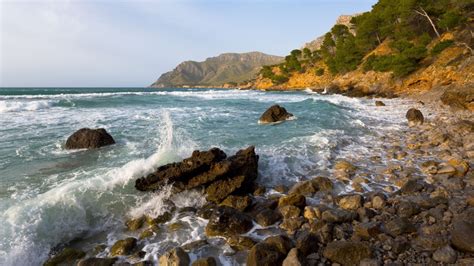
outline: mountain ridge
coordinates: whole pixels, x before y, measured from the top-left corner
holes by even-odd
[[[173,87],[217,86],[221,86],[226,83],[235,84],[254,78],[263,65],[279,63],[283,61],[283,57],[265,54],[265,53],[253,51],[245,53],[223,53],[217,56],[207,58],[203,61],[196,61],[190,60],[184,61],[179,64],[172,70],[161,75],[151,86],[156,88]]]

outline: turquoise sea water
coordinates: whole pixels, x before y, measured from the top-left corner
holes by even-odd
[[[0,225],[0,265],[40,265],[47,257],[51,249],[66,243],[88,249],[99,243],[110,243],[130,233],[124,232],[122,224],[126,218],[143,214],[159,214],[166,206],[163,200],[169,198],[178,206],[198,206],[204,202],[198,193],[191,192],[173,197],[165,190],[156,194],[139,192],[134,189],[135,179],[149,173],[158,166],[187,157],[196,149],[206,150],[212,147],[220,147],[229,155],[244,147],[254,145],[260,157],[259,182],[270,188],[277,184],[288,185],[320,174],[330,176],[331,163],[338,157],[360,158],[377,149],[380,137],[400,128],[403,122],[403,103],[398,100],[385,100],[387,107],[374,107],[373,100],[349,98],[337,95],[326,96],[307,92],[271,92],[205,89],[92,88],[0,88]],[[206,221],[191,215],[175,218],[188,224],[177,232],[167,233],[147,242],[140,243],[148,254],[146,259],[156,259],[166,248],[205,238],[203,231]],[[68,136],[81,127],[104,127],[115,139],[118,144],[95,150],[66,151],[63,146]],[[267,108],[276,103],[280,104],[296,116],[295,120],[276,125],[258,125],[258,118]],[[236,259],[218,251],[221,262],[235,263]],[[223,244],[216,242],[216,250]]]

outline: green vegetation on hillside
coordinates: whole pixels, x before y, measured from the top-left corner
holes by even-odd
[[[286,57],[284,62],[279,65],[268,66],[263,68],[260,73],[263,77],[270,78],[275,85],[287,81],[292,72],[303,72],[307,66],[313,66],[317,62],[322,60],[333,75],[346,73],[355,70],[362,64],[365,71],[372,70],[382,72],[392,71],[396,77],[403,77],[418,69],[423,59],[430,55],[434,56],[455,43],[452,41],[443,41],[434,46],[429,53],[427,46],[433,41],[439,38],[441,34],[463,25],[474,12],[474,0],[379,0],[372,10],[355,17],[351,21],[353,28],[349,28],[344,25],[336,25],[324,36],[324,40],[319,50],[311,51],[306,48],[302,51],[294,50]],[[393,52],[388,55],[372,55],[363,60],[373,50],[384,41],[388,41]],[[279,67],[278,75],[273,72],[274,67]],[[318,70],[314,73],[321,76],[325,73]]]

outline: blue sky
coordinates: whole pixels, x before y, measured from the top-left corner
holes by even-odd
[[[377,0],[193,0],[139,0],[135,1],[105,0],[0,0],[0,86],[83,87],[103,86],[110,87],[148,86],[164,72],[171,70],[179,63],[186,60],[201,60],[226,52],[240,52],[259,51],[276,55],[284,55],[328,31],[339,15],[368,11]]]

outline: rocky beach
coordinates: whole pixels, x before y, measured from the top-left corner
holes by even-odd
[[[87,265],[222,265],[228,264],[267,265],[405,265],[410,264],[433,265],[474,265],[474,182],[474,124],[472,111],[454,111],[438,102],[423,102],[411,100],[413,109],[407,110],[405,126],[381,136],[380,146],[371,147],[370,156],[363,157],[351,156],[334,158],[326,176],[311,176],[290,186],[278,185],[270,187],[257,181],[259,156],[253,147],[244,148],[230,157],[218,148],[193,152],[191,156],[181,162],[161,166],[154,172],[136,180],[135,188],[146,193],[168,190],[167,196],[193,191],[202,194],[206,199],[198,206],[181,208],[170,201],[166,209],[155,216],[129,217],[122,229],[128,237],[88,250],[68,248],[56,252],[44,265],[70,264]],[[142,249],[145,242],[151,241],[163,233],[175,231],[186,225],[178,217],[194,216],[206,225],[201,239],[181,246],[167,247],[161,255]],[[270,118],[272,110],[285,120],[288,116],[273,106],[265,114]],[[373,104],[373,108],[384,108],[383,100]],[[230,262],[223,257],[233,257]],[[291,121],[277,126],[284,127]]]

